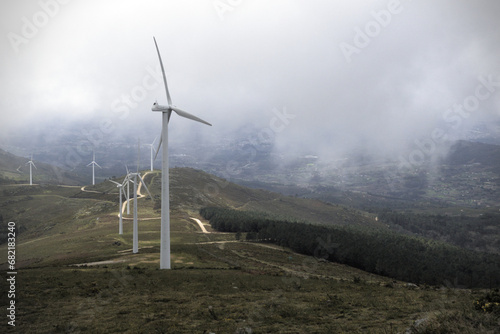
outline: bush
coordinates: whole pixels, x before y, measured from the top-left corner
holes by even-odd
[[[474,306],[476,310],[485,312],[499,314],[500,316],[500,294],[498,289],[492,291],[487,293],[484,297],[478,299],[478,300],[474,301]]]

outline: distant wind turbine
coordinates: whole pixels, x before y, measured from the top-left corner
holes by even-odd
[[[130,201],[130,182],[134,183],[131,178],[131,174],[126,165],[125,165],[127,173],[127,175],[124,181],[124,186],[126,183],[127,189],[127,210],[127,215],[131,214],[130,213],[130,209],[129,205]]]
[[[33,154],[31,154],[31,159],[25,164],[29,164],[30,170],[30,185],[34,184],[32,182],[32,167],[35,167],[35,169],[37,169],[35,165],[33,161]]]
[[[122,184],[112,180],[108,180],[111,182],[115,184],[116,184],[119,189],[119,234],[122,235],[123,233],[123,228],[122,209],[122,202],[123,192],[123,188],[125,181]]]
[[[212,126],[211,124],[172,105],[171,98],[169,92],[164,68],[157,43],[155,38],[153,37],[158,55],[163,77],[168,105],[167,106],[161,105],[155,102],[152,107],[152,111],[162,112],[162,131],[156,154],[158,154],[163,139],[165,142],[162,148],[162,170],[161,193],[161,233],[160,256],[160,269],[171,269],[170,252],[170,230],[169,187],[169,175],[168,152],[168,125],[170,117],[173,111],[180,116]]]
[[[98,166],[99,168],[103,168],[97,164],[95,160],[95,152],[93,152],[93,158],[92,162],[91,162],[86,166],[92,166],[92,185],[95,185],[95,166]]]
[[[150,170],[153,171],[154,157],[154,151],[155,153],[154,144],[155,142],[157,137],[155,137],[154,141],[150,144],[145,144],[149,146],[150,146]]]
[[[138,224],[137,201],[137,194],[138,182],[142,183],[151,199],[153,198],[146,185],[139,172],[139,153],[138,158],[137,169],[136,173],[130,173],[129,175],[134,178],[134,201],[133,224],[133,253],[138,253]],[[140,148],[140,145],[138,145],[138,152]]]

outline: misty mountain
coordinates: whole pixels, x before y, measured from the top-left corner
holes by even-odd
[[[444,162],[445,164],[456,167],[470,165],[476,165],[484,169],[492,172],[500,176],[500,145],[487,144],[479,142],[463,141],[459,141],[454,145],[453,145],[448,156]]]
[[[426,208],[439,208],[460,205],[476,208],[497,208],[500,200],[497,190],[500,186],[500,146],[475,142],[459,141],[445,149],[446,153],[434,159],[429,159],[408,168],[403,168],[398,160],[377,159],[362,152],[353,152],[341,160],[325,162],[315,156],[304,156],[273,170],[258,170],[249,175],[239,174],[234,181],[247,186],[258,187],[287,194],[321,199],[329,202],[353,206],[365,209],[370,207],[411,208],[421,207]]]
[[[354,149],[334,159],[329,158],[306,151],[280,151],[275,138],[264,136],[258,125],[250,125],[233,130],[226,130],[224,137],[213,135],[204,141],[195,130],[180,137],[172,136],[170,143],[170,167],[193,167],[242,184],[278,191],[288,194],[332,200],[332,194],[341,203],[347,203],[347,198],[357,198],[359,193],[369,196],[376,202],[387,203],[378,205],[394,207],[402,201],[420,201],[431,200],[435,203],[450,203],[456,201],[469,206],[496,205],[498,198],[495,191],[499,185],[500,169],[500,153],[498,145],[467,141],[459,141],[433,147],[433,155],[424,154],[425,147],[417,147],[389,158],[385,155],[379,156],[365,149]],[[142,137],[139,153],[138,140],[133,136],[103,135],[95,147],[74,124],[71,128],[55,129],[47,139],[38,141],[33,151],[36,161],[45,162],[72,173],[71,179],[82,184],[89,184],[91,179],[91,168],[86,165],[92,160],[92,153],[95,148],[96,159],[103,169],[96,168],[96,180],[100,182],[108,178],[125,174],[125,164],[132,170],[137,168],[139,154],[139,169],[150,169],[150,146],[157,133]],[[11,152],[28,156],[30,152],[18,145],[24,142],[12,140],[8,146]],[[21,159],[12,165],[5,166],[5,170],[20,177],[16,169],[26,162]],[[156,169],[160,168],[161,161],[159,156],[153,164]],[[417,161],[413,164],[401,163],[412,159]],[[419,155],[425,158],[421,160],[416,160]]]

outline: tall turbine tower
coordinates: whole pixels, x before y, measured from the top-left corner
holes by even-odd
[[[95,185],[95,166],[98,166],[99,168],[103,168],[102,167],[98,165],[95,161],[95,152],[93,152],[93,158],[92,162],[91,162],[86,166],[92,166],[92,185]]]
[[[31,159],[25,164],[29,164],[30,170],[30,185],[34,184],[32,182],[32,167],[35,167],[35,169],[37,169],[35,165],[33,162],[33,154],[31,154]]]
[[[172,103],[167,84],[165,72],[157,43],[155,38],[153,37],[161,66],[168,104],[167,106],[161,105],[155,102],[152,107],[152,111],[162,112],[162,131],[157,151],[158,152],[163,140],[166,141],[165,142],[162,148],[162,170],[161,193],[161,234],[160,257],[160,269],[171,269],[170,252],[170,225],[169,190],[169,175],[168,152],[168,124],[172,111],[173,111],[180,116],[212,126],[211,124],[172,105]]]

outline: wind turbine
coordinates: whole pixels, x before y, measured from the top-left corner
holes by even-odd
[[[126,183],[127,187],[127,215],[131,214],[130,213],[130,209],[129,205],[130,201],[130,182],[134,183],[131,178],[131,176],[127,166],[125,165],[127,171],[127,175],[125,179],[124,180],[124,186]]]
[[[93,152],[93,158],[92,162],[91,162],[86,166],[92,166],[92,185],[95,185],[95,166],[98,166],[99,168],[103,168],[102,167],[98,165],[95,161],[95,152]]]
[[[150,170],[153,171],[154,157],[154,151],[155,153],[154,144],[155,142],[157,137],[155,137],[154,141],[150,144],[145,144],[149,146],[150,146]]]
[[[25,164],[29,164],[30,170],[30,185],[32,185],[32,167],[35,167],[35,169],[37,169],[35,165],[33,162],[33,154],[31,154],[31,159]]]
[[[162,148],[162,170],[161,193],[161,233],[160,256],[160,269],[171,269],[170,252],[170,225],[169,190],[169,175],[168,152],[168,125],[170,117],[173,111],[180,116],[212,126],[211,124],[172,105],[172,103],[168,88],[165,72],[156,39],[153,37],[158,55],[162,71],[168,105],[167,106],[161,105],[155,102],[152,107],[152,111],[162,112],[162,131],[156,154],[158,154],[163,139],[165,142]]]
[[[138,224],[137,203],[137,195],[138,181],[139,183],[140,181],[147,191],[151,199],[153,199],[153,198],[146,185],[139,172],[139,153],[138,156],[137,172],[128,174],[133,177],[134,177],[134,201],[133,224],[133,253],[138,253]],[[138,150],[140,149],[138,146]]]
[[[123,233],[123,228],[122,209],[122,202],[123,192],[123,188],[125,181],[121,184],[117,182],[112,180],[107,180],[109,181],[115,184],[116,184],[119,189],[119,234],[122,235]]]

